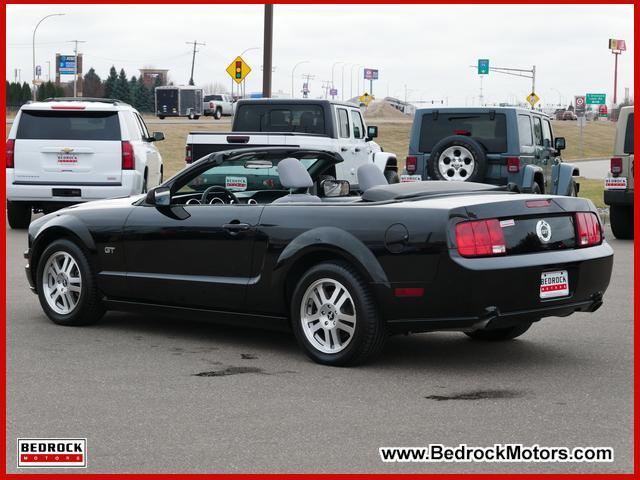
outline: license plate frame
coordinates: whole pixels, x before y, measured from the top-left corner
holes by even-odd
[[[627,177],[606,177],[604,181],[604,190],[627,190]]]
[[[423,180],[421,175],[401,175],[400,178],[400,183],[408,183],[419,182]]]
[[[567,297],[570,295],[569,284],[569,276],[567,270],[556,270],[554,271],[546,271],[541,273],[539,288],[539,296],[541,300],[545,300],[559,298]]]

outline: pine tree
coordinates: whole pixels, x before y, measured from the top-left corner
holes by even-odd
[[[137,110],[141,112],[151,112],[153,108],[151,100],[151,94],[149,90],[144,83],[142,77],[140,77],[135,90],[134,105]]]
[[[130,78],[129,83],[129,97],[131,105],[135,108],[139,110],[135,103],[136,101],[136,92],[138,85],[137,79],[135,75]]]
[[[83,96],[87,97],[91,97],[98,98],[103,97],[104,93],[104,89],[103,84],[100,78],[96,73],[94,68],[90,68],[88,72],[84,75],[83,80]]]
[[[131,103],[129,83],[124,69],[121,69],[116,82],[113,97],[114,98],[126,103]]]
[[[109,75],[104,83],[104,94],[105,98],[114,98],[114,94],[118,77],[117,72],[113,64],[109,71]]]
[[[26,103],[32,99],[32,91],[28,83],[24,82],[21,89],[21,103]]]

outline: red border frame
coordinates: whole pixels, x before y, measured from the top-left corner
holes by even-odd
[[[82,474],[82,478],[105,480],[125,478],[145,479],[208,478],[221,479],[227,477],[250,480],[269,479],[280,479],[291,480],[315,478],[324,478],[354,480],[385,479],[395,477],[401,477],[409,479],[422,479],[453,478],[458,475],[473,479],[508,478],[517,476],[519,480],[579,478],[599,480],[604,478],[631,479],[638,478],[637,473],[640,459],[638,444],[640,437],[638,433],[639,414],[636,406],[640,397],[637,380],[640,372],[640,361],[635,354],[640,341],[640,330],[635,327],[633,344],[634,352],[634,435],[633,472],[624,474],[458,474],[262,474]],[[4,439],[6,443],[7,423],[7,389],[6,378],[7,358],[6,309],[5,307],[3,327],[0,334],[0,350],[2,354],[0,362],[0,387],[3,393],[0,405],[0,422],[4,427]],[[1,472],[2,478],[13,479],[35,476],[39,478],[70,478],[78,474],[68,474],[6,473],[7,462],[6,445],[0,451],[0,460],[4,467]],[[490,2],[469,2],[445,0],[440,2],[434,1],[424,1],[406,2],[410,4],[513,4],[532,5],[524,1],[495,0]],[[639,249],[634,245],[634,319],[640,315],[640,303],[635,299],[636,287],[640,278],[639,265],[640,267]],[[90,4],[175,4],[176,0],[144,0],[136,1],[114,0],[97,0]],[[606,2],[593,0],[579,1],[572,0],[557,2],[550,0],[539,0],[534,4],[565,4],[569,5],[602,4]],[[619,4],[634,4],[634,30],[637,31],[640,24],[640,7],[631,0],[609,2]],[[639,80],[637,76],[640,57],[634,50],[634,91],[638,91]],[[0,279],[0,299],[6,308],[6,274]],[[640,232],[640,209],[634,209],[635,230],[634,235],[637,239]],[[5,171],[1,169],[0,190],[2,201],[6,201]],[[47,5],[48,3],[35,0],[20,1],[10,0],[1,4],[35,4]],[[1,238],[2,260],[6,270],[6,234]],[[224,4],[225,2],[206,0],[188,0],[189,4]],[[368,5],[372,3],[385,4],[389,1],[374,0],[370,1],[356,0],[348,3]],[[0,89],[0,101],[6,105],[6,84],[1,84]],[[2,62],[6,70],[6,34],[2,54]],[[87,4],[82,0],[65,0],[64,4]],[[278,1],[279,4],[297,4],[302,2],[293,0]],[[2,26],[6,25],[6,8],[2,8]],[[328,4],[340,4],[345,2],[330,0],[321,3]],[[244,0],[248,4],[263,4],[256,0]],[[634,203],[638,202],[640,194],[634,192]],[[2,218],[2,225],[6,230],[6,214]],[[639,143],[636,134],[635,147]],[[3,151],[3,158],[7,153]],[[6,116],[6,106],[4,110]]]

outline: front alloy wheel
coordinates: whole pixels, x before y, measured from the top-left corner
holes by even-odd
[[[82,276],[78,265],[73,257],[68,253],[64,251],[58,251],[51,255],[47,261],[42,278],[42,286],[44,297],[48,305],[53,311],[61,315],[68,315],[77,307],[82,290]]]

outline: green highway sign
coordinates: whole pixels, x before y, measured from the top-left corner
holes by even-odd
[[[478,74],[480,75],[484,75],[489,74],[489,59],[479,59],[478,62]]]
[[[586,93],[586,104],[589,105],[601,105],[606,104],[606,94],[604,94]]]

